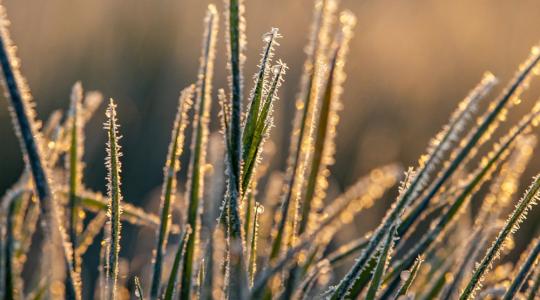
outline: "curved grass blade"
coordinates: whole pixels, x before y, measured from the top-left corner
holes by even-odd
[[[173,299],[178,279],[178,274],[180,271],[181,266],[182,268],[182,263],[185,258],[186,248],[189,237],[192,233],[191,227],[187,226],[181,235],[180,242],[176,252],[175,257],[169,278],[168,282],[163,299],[166,300],[171,300]]]
[[[474,294],[482,280],[485,272],[491,269],[493,262],[499,255],[500,251],[508,237],[514,233],[519,229],[519,224],[523,222],[532,206],[536,204],[539,196],[538,192],[540,188],[540,176],[537,175],[534,179],[533,182],[525,194],[523,198],[519,201],[514,210],[510,215],[504,226],[499,233],[491,247],[489,248],[484,257],[477,266],[473,274],[471,279],[460,296],[459,300],[465,300],[474,297]]]
[[[0,11],[0,62],[3,78],[2,82],[10,104],[10,110],[13,124],[20,143],[25,161],[30,167],[36,191],[41,203],[41,212],[45,221],[43,228],[53,247],[61,247],[65,267],[67,271],[66,286],[66,297],[73,299],[80,299],[79,287],[80,281],[73,267],[71,260],[71,246],[67,241],[66,235],[60,221],[59,212],[54,201],[45,161],[42,157],[43,145],[31,94],[25,80],[20,71],[20,65],[7,27],[9,23],[5,9],[2,5]]]
[[[509,300],[514,299],[515,294],[519,291],[524,283],[525,283],[526,279],[534,266],[538,264],[537,259],[540,253],[540,238],[537,238],[534,242],[534,246],[529,253],[526,260],[521,266],[517,275],[513,277],[512,283],[504,295],[503,300]]]
[[[121,148],[118,142],[120,138],[118,131],[116,105],[111,98],[106,113],[107,121],[103,124],[108,136],[107,149],[107,156],[105,164],[108,171],[107,179],[108,183],[107,186],[109,202],[108,209],[108,213],[109,219],[108,224],[110,236],[107,237],[107,260],[106,267],[107,289],[107,298],[113,300],[117,299],[117,285],[119,262],[119,258],[121,231],[121,226],[120,217],[122,213],[121,207],[122,197],[120,186],[121,185],[120,172],[121,172],[120,153]]]
[[[214,70],[215,51],[218,19],[217,11],[214,5],[209,5],[204,23],[204,31],[201,56],[198,77],[194,107],[193,133],[191,144],[191,154],[188,173],[188,181],[186,187],[186,198],[188,202],[188,207],[186,219],[192,230],[187,245],[185,257],[183,264],[181,279],[183,284],[180,293],[180,299],[187,299],[191,298],[191,287],[194,279],[193,270],[194,262],[198,256],[196,246],[198,243],[200,222],[203,206],[202,200],[204,185],[204,178],[209,129],[208,129],[211,101],[212,82]]]
[[[161,286],[162,268],[163,259],[168,239],[171,220],[171,206],[175,200],[177,175],[180,169],[180,163],[179,159],[183,151],[184,137],[185,139],[184,131],[188,124],[188,112],[192,104],[192,98],[194,87],[193,85],[182,91],[178,105],[177,114],[174,123],[166,163],[164,169],[164,175],[161,198],[161,211],[160,226],[158,230],[158,236],[154,260],[154,264],[150,294],[150,299],[157,299],[159,296],[159,291]]]

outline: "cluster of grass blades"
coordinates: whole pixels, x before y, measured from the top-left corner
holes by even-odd
[[[515,200],[518,185],[537,143],[532,131],[540,121],[540,101],[496,139],[510,109],[522,102],[523,93],[539,70],[540,48],[535,47],[505,88],[489,104],[482,104],[498,81],[489,71],[465,97],[440,132],[430,141],[426,154],[421,156],[417,167],[404,172],[396,163],[376,168],[333,200],[327,195],[343,88],[348,47],[356,21],[351,11],[340,11],[335,0],[316,0],[292,131],[286,169],[282,178],[269,170],[273,112],[288,66],[276,56],[281,35],[276,27],[262,36],[262,54],[250,93],[244,91],[245,8],[242,0],[226,0],[224,7],[224,31],[228,62],[229,88],[213,92],[213,75],[220,15],[216,6],[209,5],[205,19],[200,64],[195,82],[181,91],[164,168],[160,210],[156,213],[147,212],[123,199],[121,185],[120,117],[116,110],[117,102],[110,100],[105,111],[107,194],[86,189],[83,176],[84,126],[99,108],[103,97],[97,92],[84,92],[81,82],[74,84],[68,113],[55,112],[42,127],[9,35],[7,15],[2,7],[0,14],[0,61],[2,76],[14,127],[24,155],[25,168],[17,183],[3,195],[0,216],[0,296],[4,299],[83,299],[83,291],[96,290],[95,299],[122,299],[131,296],[141,299],[413,299],[473,299],[477,296],[493,299],[538,299],[540,282],[540,237],[536,237],[522,253],[522,258],[503,274],[491,271],[504,251],[540,197],[540,175],[536,176],[522,198]],[[124,223],[155,229],[154,251],[148,274],[134,274],[127,283],[120,275],[120,250]],[[380,224],[366,235],[335,248],[336,234],[381,198],[391,196],[387,191],[401,180],[396,197]],[[81,280],[83,255],[103,232],[99,262],[93,271],[99,270],[98,289]],[[173,222],[172,211],[177,204],[178,172],[187,172],[182,222]],[[31,279],[23,280],[23,269],[30,253],[39,253],[38,265]],[[214,114],[220,120],[222,149],[216,146],[208,127]],[[189,166],[181,166],[187,129],[191,131]],[[222,110],[217,114],[211,112],[212,102],[217,99]],[[211,163],[223,172],[205,176]],[[259,191],[264,182],[270,187],[268,194]],[[478,210],[468,209],[475,202]],[[480,189],[489,184],[488,192]],[[32,242],[39,232],[42,237]],[[345,270],[343,278],[336,275]]]

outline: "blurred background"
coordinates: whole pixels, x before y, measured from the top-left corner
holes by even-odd
[[[370,1],[342,0],[340,7],[349,9],[357,15],[358,21],[346,68],[348,76],[343,97],[344,108],[338,128],[336,162],[332,169],[332,191],[339,192],[371,169],[390,162],[398,162],[405,166],[414,165],[431,137],[441,128],[456,105],[480,79],[485,70],[491,71],[502,80],[492,99],[511,77],[519,64],[526,58],[531,47],[540,40],[540,4],[536,1],[505,1],[501,0],[411,1],[386,0]],[[36,100],[39,117],[44,120],[53,109],[67,108],[71,85],[79,79],[87,90],[100,90],[107,98],[112,97],[118,102],[123,146],[123,189],[126,200],[157,212],[163,166],[179,91],[196,80],[204,14],[208,1],[195,0],[131,1],[3,0],[12,23],[11,30],[22,64],[22,68]],[[280,94],[272,137],[278,149],[287,149],[294,105],[312,13],[312,0],[248,0],[246,10],[248,46],[245,72],[246,90],[251,88],[251,75],[255,72],[262,44],[261,35],[277,26],[283,35],[275,56],[284,60],[290,68]],[[104,107],[87,127],[85,158],[87,165],[84,175],[86,185],[95,190],[105,191],[105,133],[101,125],[104,120]],[[0,108],[0,193],[15,182],[23,168],[20,149],[11,126],[5,99]],[[389,202],[383,201],[355,222],[360,233],[374,227]],[[535,78],[521,105],[511,110],[509,120],[515,120],[529,109],[538,95],[540,82]],[[214,90],[226,86],[223,31],[220,31]],[[531,176],[540,171],[540,159],[532,159],[519,193],[524,190]],[[524,226],[530,236],[534,232],[539,215],[537,211]],[[272,163],[275,169],[284,169],[284,151],[279,151]],[[129,242],[135,234],[128,230],[123,253],[127,257],[133,255]],[[213,106],[212,128],[217,129],[217,105]]]

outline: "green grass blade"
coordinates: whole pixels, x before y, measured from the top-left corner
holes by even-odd
[[[231,94],[229,137],[229,142],[227,158],[228,190],[226,198],[228,202],[225,206],[229,220],[228,225],[230,244],[230,279],[228,289],[232,298],[237,299],[245,298],[248,287],[248,278],[244,254],[242,226],[239,211],[242,193],[241,189],[242,141],[241,119],[243,99],[243,80],[242,71],[244,60],[243,52],[245,47],[245,21],[243,15],[244,9],[243,0],[226,0],[226,38],[228,59],[229,79]]]
[[[119,262],[119,258],[121,231],[121,226],[120,217],[122,213],[121,208],[122,196],[120,187],[121,183],[120,175],[121,169],[121,164],[119,159],[121,155],[120,151],[118,127],[117,120],[116,105],[111,98],[106,113],[107,120],[104,125],[108,137],[106,165],[108,172],[107,179],[108,183],[107,186],[109,202],[108,209],[109,222],[108,223],[110,236],[107,237],[107,266],[106,270],[107,284],[107,298],[113,300],[117,299],[117,285]]]
[[[285,64],[279,61],[277,65],[273,66],[272,74],[273,78],[272,82],[267,92],[266,97],[260,112],[256,121],[254,132],[252,134],[252,144],[248,145],[250,147],[243,150],[247,153],[243,161],[242,186],[242,191],[248,191],[256,165],[259,160],[260,153],[263,148],[263,144],[269,134],[269,130],[273,125],[271,114],[273,104],[277,99],[277,92],[282,83],[284,74],[287,67]]]
[[[175,200],[177,175],[180,169],[180,157],[183,151],[184,139],[185,138],[184,131],[188,124],[188,112],[192,104],[192,98],[194,87],[193,85],[182,91],[178,105],[177,114],[174,122],[173,129],[164,171],[164,175],[161,198],[161,211],[160,226],[157,233],[156,249],[155,253],[152,280],[150,294],[150,299],[157,299],[159,296],[159,292],[161,285],[162,269],[162,265],[170,229],[171,217],[171,206]]]
[[[180,293],[180,299],[188,299],[192,297],[191,292],[191,288],[194,278],[193,270],[194,262],[198,256],[196,247],[199,237],[199,229],[203,205],[204,173],[206,162],[206,157],[209,129],[208,129],[211,104],[211,96],[217,29],[218,21],[218,15],[215,6],[209,4],[204,24],[205,31],[203,37],[201,58],[200,62],[194,107],[193,131],[191,145],[191,154],[188,173],[189,175],[186,187],[186,198],[188,202],[188,207],[186,219],[192,230],[187,245],[181,279],[183,284]]]
[[[510,215],[504,226],[499,233],[494,242],[487,251],[484,257],[478,265],[473,274],[471,279],[460,296],[459,300],[465,300],[473,297],[486,271],[490,269],[494,261],[498,256],[500,251],[508,237],[518,230],[520,224],[526,217],[532,206],[536,204],[539,196],[538,192],[540,188],[540,176],[537,175],[534,179],[533,182],[525,194],[523,198],[519,201],[514,210]]]
[[[248,154],[251,150],[251,148],[256,146],[256,143],[253,143],[253,138],[257,125],[257,120],[259,119],[260,109],[265,91],[266,91],[268,83],[267,82],[269,74],[269,66],[271,63],[274,53],[274,45],[279,45],[276,40],[281,37],[277,28],[272,28],[272,30],[264,35],[262,40],[266,43],[263,50],[259,66],[259,70],[255,76],[255,84],[249,98],[249,109],[248,109],[242,136],[243,150],[243,156],[242,160],[246,162]]]
[[[256,203],[254,208],[253,215],[253,223],[252,228],[250,248],[249,263],[249,274],[250,286],[253,286],[253,282],[255,277],[256,268],[257,252],[257,244],[259,232],[259,215],[263,213],[263,208],[262,204]]]
[[[179,245],[177,249],[169,278],[163,298],[165,300],[172,300],[174,296],[175,290],[178,280],[178,274],[182,265],[183,260],[185,259],[186,248],[189,237],[192,233],[191,227],[187,226],[183,233],[182,233]]]
[[[386,269],[391,258],[391,254],[395,235],[396,225],[393,225],[387,235],[386,239],[380,252],[378,260],[372,276],[371,283],[366,295],[365,300],[374,300],[376,296],[382,281],[383,275]]]
[[[67,163],[66,169],[69,170],[68,188],[69,224],[68,230],[71,244],[74,250],[78,247],[77,241],[77,237],[80,231],[81,223],[79,219],[79,202],[76,196],[79,187],[82,181],[82,168],[81,164],[83,152],[83,138],[80,117],[82,107],[83,91],[81,83],[77,82],[72,88],[71,103],[68,116],[70,125],[70,139]],[[80,272],[80,263],[77,251],[72,251],[72,262],[75,270]]]
[[[239,189],[240,187],[242,148],[242,140],[241,119],[243,99],[243,66],[245,59],[243,52],[246,44],[245,32],[244,7],[243,0],[226,0],[226,18],[225,23],[228,60],[229,80],[231,94],[230,145],[230,153],[229,158],[231,162],[230,167],[236,183],[236,188]]]
[[[515,294],[520,290],[522,286],[525,282],[533,267],[538,264],[537,259],[540,253],[540,238],[537,238],[534,242],[533,240],[534,246],[530,251],[525,261],[521,266],[517,275],[513,277],[512,283],[504,295],[503,300],[509,300],[514,299]]]
[[[371,275],[372,270],[376,264],[376,257],[366,253],[376,251],[379,244],[384,237],[380,232],[385,233],[383,230],[386,218],[383,222],[383,226],[377,229],[374,234],[379,233],[380,237],[376,238],[372,235],[370,238],[368,243],[355,263],[348,273],[340,281],[337,286],[330,287],[325,293],[331,300],[344,299],[349,294],[358,295],[367,283]],[[398,199],[403,199],[403,194],[410,190],[411,181],[415,176],[413,169],[409,168],[406,173],[399,190]],[[391,212],[390,218],[398,211],[395,207]],[[397,214],[396,218],[400,216]]]

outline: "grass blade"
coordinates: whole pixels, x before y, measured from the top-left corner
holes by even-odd
[[[186,248],[189,237],[192,233],[191,229],[188,225],[184,231],[181,236],[180,242],[176,252],[175,257],[169,278],[168,282],[163,299],[166,300],[171,300],[173,299],[178,279],[178,274],[185,258]]]
[[[271,114],[273,108],[273,104],[277,99],[277,92],[283,81],[283,77],[287,68],[287,66],[282,62],[278,60],[278,64],[274,66],[272,71],[273,79],[267,92],[265,101],[256,121],[255,128],[252,138],[252,144],[247,153],[244,161],[243,159],[242,188],[244,192],[249,189],[255,169],[256,165],[260,159],[261,152],[263,151],[264,142],[267,138],[269,134],[269,130],[273,125]]]
[[[241,188],[242,140],[241,120],[243,97],[243,82],[242,69],[245,59],[243,53],[245,46],[245,21],[243,16],[244,8],[243,0],[226,0],[226,35],[229,76],[231,95],[228,147],[227,155],[228,191],[227,196],[228,202],[225,207],[228,218],[228,234],[230,241],[230,280],[229,285],[230,297],[237,299],[244,299],[248,288],[248,279],[244,254],[242,226],[239,211],[242,192]]]
[[[188,124],[188,112],[192,104],[192,97],[195,86],[190,86],[182,91],[178,105],[177,114],[174,123],[165,167],[164,168],[164,175],[161,198],[161,211],[160,226],[157,233],[158,236],[154,260],[154,264],[150,294],[150,299],[157,299],[159,296],[159,291],[161,286],[162,268],[163,259],[168,239],[171,220],[171,206],[175,200],[177,175],[180,169],[180,163],[179,159],[183,151],[184,137],[185,139],[184,131]]]
[[[249,107],[245,121],[242,137],[243,149],[243,161],[247,161],[248,153],[252,151],[251,148],[257,148],[255,143],[253,143],[253,138],[259,117],[261,104],[263,99],[263,93],[267,93],[268,86],[269,66],[274,55],[274,45],[279,45],[276,40],[281,37],[277,28],[272,28],[272,30],[264,35],[262,40],[266,43],[262,53],[258,72],[255,76],[255,84],[250,94]]]
[[[249,260],[249,274],[250,286],[253,286],[253,282],[255,277],[256,268],[257,252],[257,242],[258,238],[259,220],[259,215],[262,214],[264,209],[262,205],[256,202],[254,209],[253,216],[253,221],[251,237],[250,251]]]
[[[367,292],[365,299],[368,300],[373,300],[376,296],[382,281],[383,274],[388,266],[388,263],[391,257],[392,247],[394,240],[395,235],[396,225],[393,225],[387,235],[386,239],[380,252],[378,260],[371,280],[371,284]]]
[[[211,95],[218,19],[217,12],[215,6],[209,4],[204,24],[204,31],[198,79],[196,86],[196,93],[194,107],[193,134],[191,144],[191,155],[189,167],[189,176],[186,188],[186,199],[188,199],[187,224],[191,226],[192,231],[187,244],[185,259],[181,277],[182,283],[180,294],[180,299],[189,299],[191,296],[191,287],[193,283],[193,265],[194,261],[197,257],[196,247],[199,237],[199,225],[203,206],[202,199],[204,187],[204,171],[206,163],[206,155],[208,139],[208,127],[211,102]]]
[[[109,220],[108,224],[110,236],[107,237],[107,262],[106,267],[107,289],[107,298],[113,300],[117,299],[117,285],[119,262],[119,258],[121,231],[121,226],[120,217],[122,213],[120,204],[122,201],[122,196],[120,187],[121,183],[120,175],[121,169],[121,164],[119,159],[121,155],[120,151],[121,149],[118,141],[120,138],[118,131],[116,105],[111,98],[106,113],[107,121],[103,124],[108,136],[106,165],[108,172],[107,179],[108,183],[107,186],[109,202],[108,211]]]

